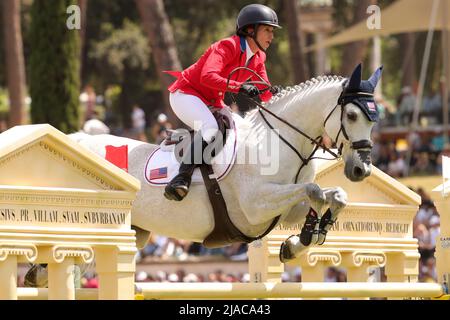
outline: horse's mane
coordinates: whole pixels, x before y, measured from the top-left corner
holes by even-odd
[[[320,76],[316,78],[311,79],[301,83],[299,85],[284,87],[282,91],[272,97],[270,101],[263,103],[264,106],[270,108],[274,104],[289,97],[292,97],[297,94],[301,93],[306,90],[311,89],[319,85],[326,83],[333,83],[340,82],[346,78],[339,76],[334,75],[332,76]],[[247,112],[246,111],[245,118],[249,117],[255,114],[259,110],[255,107]]]

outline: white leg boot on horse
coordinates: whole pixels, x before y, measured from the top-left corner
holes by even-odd
[[[325,241],[327,233],[336,220],[338,215],[346,205],[347,195],[341,187],[321,189],[316,185],[312,184],[307,189],[308,196],[310,197],[310,209],[303,227],[300,234],[289,237],[281,246],[280,251],[280,260],[284,263],[289,261],[298,257],[311,245],[322,245]],[[329,205],[329,209],[322,215],[327,205]]]

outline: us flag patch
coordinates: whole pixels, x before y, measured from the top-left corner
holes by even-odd
[[[372,102],[367,102],[367,104],[369,111],[376,112],[377,110],[376,104]]]
[[[155,180],[165,178],[167,177],[167,173],[168,169],[167,167],[164,167],[160,168],[154,169],[150,171],[150,180]]]

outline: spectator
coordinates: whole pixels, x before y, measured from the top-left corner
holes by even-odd
[[[324,280],[324,282],[338,282],[338,275],[339,271],[334,267],[331,267],[327,268]]]
[[[415,106],[416,101],[416,97],[412,91],[411,87],[405,87],[401,90],[401,94],[399,100],[398,107],[396,115],[397,115],[396,123],[398,126],[407,125],[410,123],[412,114]]]
[[[435,249],[436,245],[436,241],[438,237],[440,234],[440,219],[439,215],[435,214],[429,219],[428,224],[428,228],[430,236],[430,242],[431,246]]]
[[[83,131],[86,133],[92,135],[107,134],[111,133],[109,128],[105,123],[98,119],[98,112],[94,111],[91,118],[84,123],[83,127]]]
[[[435,90],[432,90],[429,96],[425,96],[424,98],[423,105],[423,114],[429,119],[431,119],[430,124],[437,124],[442,117],[442,98],[440,93]]]
[[[434,247],[432,245],[431,241],[430,234],[425,224],[418,224],[414,231],[414,236],[417,240],[418,238],[419,246],[419,252],[421,256],[421,259],[424,261],[433,255],[434,251]]]
[[[393,152],[391,160],[390,160],[388,165],[387,172],[390,176],[395,177],[402,177],[404,173],[406,165],[405,166],[404,154],[402,153]]]
[[[411,174],[420,175],[430,175],[434,174],[435,170],[434,166],[433,165],[430,160],[430,157],[428,152],[420,152],[417,159],[415,163],[411,169]]]
[[[200,282],[200,278],[195,274],[194,273],[190,273],[188,274],[183,278],[183,282]]]
[[[132,125],[132,129],[134,137],[139,140],[142,141],[146,142],[147,140],[145,133],[146,126],[145,113],[138,105],[134,105],[133,110],[131,115]]]
[[[173,128],[172,124],[168,121],[168,117],[163,113],[162,113],[158,115],[157,121],[153,126],[151,130],[151,135],[153,140],[156,144],[160,144],[163,140],[167,138],[168,134],[168,130],[169,130]]]
[[[136,282],[146,282],[148,278],[148,274],[144,271],[141,271],[136,274]]]
[[[95,109],[96,103],[96,95],[94,90],[92,86],[91,85],[87,85],[84,90],[80,96],[80,100],[84,105],[84,121],[86,121],[92,118]]]

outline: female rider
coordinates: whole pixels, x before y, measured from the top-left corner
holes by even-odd
[[[269,84],[265,66],[266,57],[265,53],[274,38],[274,29],[279,27],[277,14],[270,8],[260,4],[252,4],[244,7],[237,16],[236,35],[221,40],[210,46],[197,62],[182,72],[169,72],[178,78],[169,88],[170,94],[170,102],[172,109],[179,119],[188,126],[197,130],[190,148],[182,157],[179,172],[165,188],[165,197],[170,200],[181,201],[188,193],[192,175],[197,165],[193,159],[200,159],[194,156],[194,145],[201,145],[202,154],[201,161],[206,162],[203,158],[203,150],[214,141],[219,131],[217,122],[209,108],[221,108],[225,107],[223,100],[225,92],[229,91],[235,93],[241,92],[252,98],[259,96],[262,101],[268,101],[278,91],[278,87],[271,87],[271,91],[259,92],[265,86],[260,84],[254,85],[246,82],[260,80],[250,71],[244,69],[234,72],[229,82],[227,78],[236,67],[247,67],[255,72]]]

